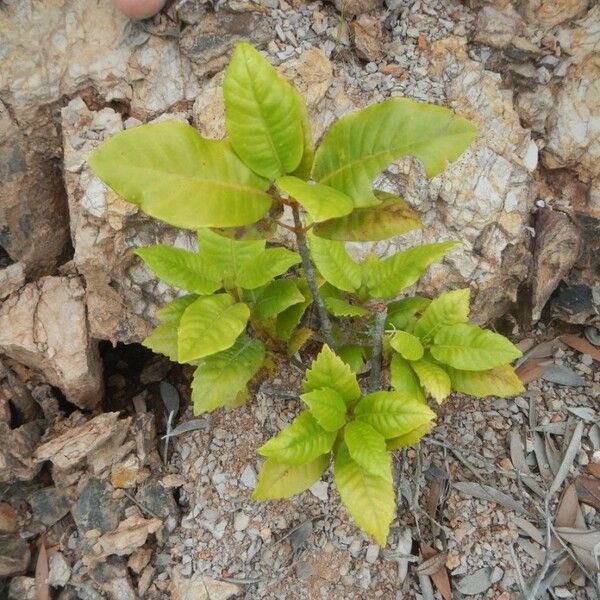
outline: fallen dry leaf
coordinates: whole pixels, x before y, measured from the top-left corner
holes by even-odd
[[[544,371],[544,369],[538,362],[534,361],[528,361],[520,366],[516,369],[516,373],[520,380],[525,385],[541,377]]]
[[[575,485],[578,496],[581,502],[593,507],[597,510],[600,510],[600,480],[593,477],[579,476],[575,480]]]
[[[600,464],[594,463],[589,463],[587,467],[588,472],[593,476],[600,480]]]
[[[572,348],[584,354],[592,356],[595,360],[600,362],[600,349],[597,348],[585,339],[579,336],[572,334],[566,334],[559,337],[563,342]]]
[[[554,524],[558,527],[574,527],[576,522],[578,511],[579,513],[579,501],[576,488],[574,484],[570,484],[563,492],[556,514]]]
[[[439,553],[425,544],[420,545],[421,552],[426,561],[419,566],[420,573],[429,575],[433,583],[444,599],[445,600],[452,600],[452,595],[449,577],[445,565],[446,553]],[[431,570],[439,564],[439,568],[431,573]],[[429,565],[430,569],[426,569],[425,565]],[[425,566],[425,571],[421,570]]]
[[[49,586],[47,581],[49,570],[48,563],[48,559],[45,542],[45,535],[41,535],[38,541],[38,555],[35,570],[35,580],[36,596],[37,600],[49,600]]]

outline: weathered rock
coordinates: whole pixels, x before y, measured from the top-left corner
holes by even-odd
[[[336,9],[346,17],[350,17],[369,12],[379,10],[383,5],[383,0],[333,0]]]
[[[0,300],[1,300],[19,289],[25,282],[25,269],[23,263],[19,262],[12,264],[5,268],[0,270]]]
[[[2,442],[0,446],[0,482],[11,483],[18,481],[27,481],[33,478],[41,469],[41,465],[34,461],[33,455],[43,431],[42,423],[38,421],[33,421],[11,430],[8,423],[0,422],[0,438]]]
[[[15,533],[18,529],[18,519],[16,511],[13,509],[11,505],[1,501],[0,506],[0,534],[11,533]]]
[[[580,232],[567,215],[548,209],[543,209],[538,212],[536,220],[536,230],[533,273],[532,308],[532,318],[535,322],[540,319],[542,310],[550,297],[562,279],[568,274],[578,257],[580,246]]]
[[[124,560],[113,556],[98,564],[89,569],[89,573],[94,583],[94,588],[102,592],[102,597],[106,597],[112,600],[137,600],[138,596],[136,594]]]
[[[510,4],[502,9],[491,6],[485,6],[478,12],[475,28],[474,42],[484,44],[496,48],[501,49],[505,48],[510,43],[513,36],[519,35],[526,24],[523,19]]]
[[[524,14],[529,20],[539,23],[549,29],[578,17],[585,13],[590,5],[590,0],[526,0],[520,4]]]
[[[0,535],[0,577],[4,577],[16,575],[23,573],[27,569],[30,559],[30,554],[29,545],[22,538],[17,535],[12,535]]]
[[[56,552],[49,557],[49,571],[47,579],[48,584],[53,587],[65,587],[71,576],[71,568],[64,556],[61,552]]]
[[[175,575],[172,580],[171,596],[173,600],[227,600],[234,597],[242,592],[242,588],[234,584],[221,581],[205,576],[196,575],[191,578],[187,578]]]
[[[29,284],[5,300],[0,307],[0,351],[17,361],[43,373],[48,382],[60,388],[69,401],[83,408],[91,408],[100,401],[102,393],[101,363],[96,342],[89,336],[87,323],[83,282],[79,277],[45,277]]]
[[[124,512],[123,503],[111,497],[112,490],[107,482],[96,479],[90,479],[82,489],[76,504],[71,511],[76,524],[80,532],[84,533],[94,529],[103,534],[114,530],[118,527]]]
[[[369,15],[364,14],[352,21],[350,26],[353,34],[354,43],[358,56],[365,60],[375,62],[380,60],[384,57],[383,48],[384,36],[379,16]]]
[[[541,134],[545,133],[547,119],[554,105],[554,96],[551,90],[546,86],[537,86],[534,90],[528,91],[524,91],[518,94],[515,104],[515,108],[525,125],[534,131]]]
[[[43,523],[48,526],[52,526],[69,512],[70,508],[70,503],[66,495],[62,491],[51,487],[38,490],[29,496],[29,502],[31,506],[34,519]]]
[[[19,576],[11,579],[8,594],[8,600],[38,600],[37,587],[36,589],[35,578],[31,577]]]
[[[79,272],[84,276],[86,285],[86,298],[91,334],[96,338],[125,343],[139,342],[151,331],[155,309],[174,298],[177,292],[157,280],[153,275],[132,252],[133,248],[163,243],[191,249],[195,248],[196,242],[193,232],[178,231],[139,213],[135,205],[125,202],[100,182],[85,165],[86,155],[104,139],[121,130],[123,126],[120,115],[108,108],[97,112],[88,110],[82,99],[78,98],[71,101],[62,111],[65,161],[65,181],[68,193],[72,235],[75,249],[74,262]],[[181,119],[181,115],[172,116]]]

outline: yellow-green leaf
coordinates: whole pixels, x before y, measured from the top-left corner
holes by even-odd
[[[386,198],[381,204],[362,208],[357,208],[345,216],[325,220],[314,227],[315,235],[329,239],[344,241],[375,241],[388,239],[422,227],[422,222],[416,213],[400,198],[376,191],[376,196]]]
[[[431,300],[420,296],[412,296],[388,304],[388,310],[387,314],[386,327],[406,330],[416,315],[424,310],[430,304]]]
[[[192,384],[192,393],[191,397],[195,415],[210,412],[221,406],[236,404],[239,394],[259,370],[263,362],[265,354],[264,345],[258,340],[252,340],[243,334],[230,348],[207,357],[200,361],[194,373]]]
[[[234,150],[246,165],[263,177],[273,180],[287,173],[291,173],[299,166],[304,150],[304,135],[298,101],[290,84],[276,73],[274,68],[248,43],[240,43],[236,47],[226,72],[223,88],[226,119],[226,128]]]
[[[512,361],[522,356],[521,351],[512,344],[506,337],[491,331],[483,329],[471,324],[460,323],[440,328],[435,335],[434,344],[430,350],[432,355],[435,359],[456,369],[476,371],[484,371]]]
[[[288,426],[258,449],[258,453],[264,456],[269,457],[286,464],[304,464],[312,461],[321,455],[330,451],[336,438],[336,432],[325,431],[309,411],[302,413]]]
[[[288,340],[293,333],[294,329],[298,326],[306,310],[312,302],[312,296],[305,280],[301,279],[296,281],[297,286],[304,298],[302,302],[293,305],[286,309],[281,313],[277,315],[275,326],[275,332],[277,337],[282,340]]]
[[[327,431],[334,432],[340,429],[346,423],[346,406],[343,398],[333,389],[329,387],[323,387],[301,395],[301,399],[307,406],[310,412],[315,418],[321,427]]]
[[[271,198],[266,192],[270,182],[256,174],[239,159],[227,141],[205,139],[190,125],[173,120],[136,127],[120,132],[100,145],[88,158],[88,163],[98,177],[124,199],[137,205],[147,214],[174,226],[189,229],[208,227],[235,227],[253,223],[265,215],[271,206]]]
[[[362,307],[350,303],[344,300],[332,297],[325,297],[323,299],[326,309],[333,315],[339,317],[361,317],[370,314],[369,311]]]
[[[419,337],[426,340],[431,339],[440,328],[450,325],[467,322],[470,308],[470,292],[469,288],[448,291],[431,301],[431,302],[415,325],[413,333]]]
[[[292,175],[305,180],[309,179],[314,159],[314,146],[310,122],[306,105],[304,99],[297,89],[292,86],[292,90],[295,97],[299,113],[303,136],[303,152],[302,157],[298,166],[292,174]]]
[[[190,362],[230,348],[245,328],[250,314],[248,306],[243,303],[235,303],[232,297],[228,294],[218,294],[211,296],[201,297],[187,307],[180,321],[178,338],[179,358],[180,362]]]
[[[370,473],[352,458],[345,443],[342,443],[337,452],[334,470],[334,479],[342,502],[357,525],[374,538],[380,546],[384,546],[387,540],[390,525],[393,520],[396,509],[394,490],[391,478],[386,478]]]
[[[390,457],[386,448],[386,441],[382,435],[366,422],[358,420],[354,420],[346,425],[344,432],[344,439],[348,448],[351,457],[355,461],[364,469],[369,473],[388,479],[392,478]]]
[[[135,252],[154,273],[163,281],[169,285],[202,295],[211,294],[221,287],[218,275],[215,269],[197,253],[165,245],[157,245],[149,247],[138,248]]]
[[[246,289],[254,289],[265,285],[276,277],[287,272],[289,268],[301,262],[300,255],[294,252],[284,248],[267,248],[255,257],[246,260],[240,265],[236,282],[239,287]]]
[[[314,483],[318,481],[329,464],[330,453],[318,457],[310,462],[298,465],[290,465],[281,463],[271,458],[265,460],[258,476],[258,484],[252,495],[253,500],[268,500],[288,498],[306,490]]]
[[[169,320],[159,325],[143,340],[142,345],[156,353],[162,354],[166,356],[171,360],[175,362],[179,362],[178,351],[178,320]]]
[[[336,353],[344,362],[350,366],[351,370],[355,373],[361,373],[364,367],[367,354],[367,349],[361,346],[352,344],[348,344],[336,348]]]
[[[524,386],[512,367],[506,363],[486,371],[458,370],[447,366],[447,371],[450,377],[453,390],[477,397],[495,396],[500,397],[509,397],[517,395],[524,391]]]
[[[405,251],[399,252],[388,258],[378,261],[372,261],[364,266],[364,276],[370,295],[377,298],[386,298],[394,296],[407,287],[414,284],[431,264],[439,260],[452,248],[457,244],[453,241],[422,245]]]
[[[159,320],[163,321],[176,320],[178,323],[186,308],[198,298],[198,294],[190,294],[181,296],[168,303],[156,311],[155,315]]]
[[[324,136],[316,153],[312,176],[316,181],[335,188],[352,197],[357,207],[373,205],[379,203],[372,191],[372,182],[375,176],[393,161],[402,156],[415,156],[423,162],[427,176],[431,177],[443,171],[449,161],[457,159],[477,135],[477,128],[467,120],[442,107],[418,102],[405,98],[393,98],[346,115],[331,126]]]
[[[395,392],[380,391],[369,394],[360,401],[355,408],[355,414],[356,418],[369,424],[385,438],[388,439],[407,434],[435,419],[435,413],[418,399]]]
[[[339,191],[321,184],[311,184],[296,177],[286,176],[276,180],[276,185],[291,198],[297,201],[308,213],[313,221],[317,223],[329,219],[346,215],[352,211],[354,207],[352,199]]]
[[[411,334],[404,331],[397,331],[392,336],[390,340],[390,344],[394,350],[395,350],[404,358],[411,361],[418,360],[424,355],[424,349],[419,339]]]
[[[304,392],[308,392],[325,387],[329,387],[335,390],[344,400],[347,406],[350,406],[360,398],[361,392],[356,376],[345,362],[339,357],[325,344],[317,357],[313,362],[310,369],[306,371],[305,378],[303,382],[303,386]]]
[[[360,288],[362,279],[362,273],[361,266],[352,260],[347,253],[343,242],[333,241],[318,237],[309,232],[308,237],[311,252],[311,256],[319,272],[330,284],[341,290],[349,292],[355,292]]]
[[[429,423],[421,426],[412,431],[407,434],[390,439],[386,443],[388,452],[396,449],[413,445],[419,442],[423,436],[428,434],[432,427],[433,423]]]
[[[391,375],[391,385],[395,391],[405,396],[416,399],[425,404],[426,399],[421,387],[419,380],[408,361],[403,358],[398,354],[394,354],[392,358],[390,367]]]
[[[257,292],[252,309],[253,315],[260,320],[265,320],[276,316],[292,306],[304,302],[304,296],[297,287],[295,281],[287,279],[280,279],[272,282]]]
[[[451,384],[449,376],[443,368],[425,359],[417,361],[411,362],[411,366],[416,373],[419,379],[421,384],[430,395],[440,404],[451,393]]]

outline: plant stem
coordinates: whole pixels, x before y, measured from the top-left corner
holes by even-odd
[[[307,282],[318,312],[321,323],[322,332],[326,342],[331,349],[335,349],[335,345],[333,337],[331,321],[327,312],[322,298],[319,292],[315,276],[315,271],[310,256],[304,227],[297,203],[291,205],[294,220],[296,240]]]
[[[383,339],[387,314],[387,306],[384,302],[380,302],[375,306],[374,313],[373,340],[373,351],[370,375],[368,389],[369,393],[376,391],[380,385],[382,355]]]

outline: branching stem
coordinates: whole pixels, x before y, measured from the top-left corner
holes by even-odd
[[[321,323],[322,332],[326,342],[332,349],[335,349],[331,322],[318,288],[316,280],[314,268],[310,256],[304,226],[297,204],[291,205],[294,220],[296,240],[299,252],[302,260],[302,264],[310,291],[316,306]]]
[[[383,302],[379,302],[374,308],[373,343],[373,351],[371,368],[368,389],[369,393],[376,391],[380,387],[383,340],[385,329],[385,324],[387,316],[387,305]]]

